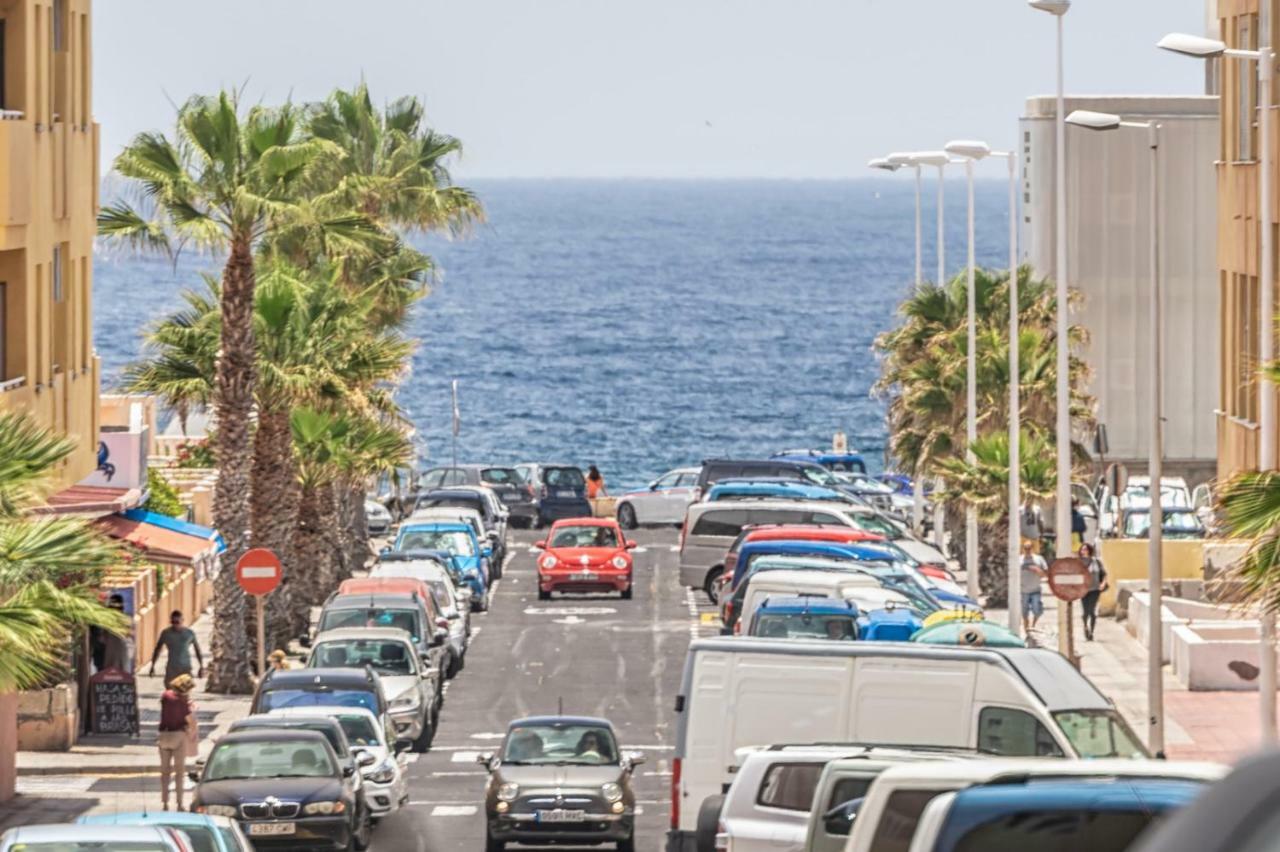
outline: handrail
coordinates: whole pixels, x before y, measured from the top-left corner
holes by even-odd
[[[0,109],[0,120],[21,120],[25,117],[25,113],[20,110],[14,110]]]
[[[22,387],[26,384],[26,376],[19,376],[9,380],[0,381],[0,392],[4,392]]]

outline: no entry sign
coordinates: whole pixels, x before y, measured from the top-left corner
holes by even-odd
[[[1063,557],[1055,560],[1049,567],[1048,578],[1052,593],[1059,599],[1065,601],[1076,601],[1081,599],[1088,593],[1090,584],[1090,573],[1084,561],[1075,557]]]
[[[282,576],[282,565],[279,559],[271,550],[264,548],[253,548],[244,553],[237,562],[236,571],[238,583],[247,594],[262,596],[268,594],[280,584]]]

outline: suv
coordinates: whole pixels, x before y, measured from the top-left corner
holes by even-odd
[[[591,517],[593,513],[592,505],[586,496],[586,481],[581,470],[575,466],[559,464],[524,463],[514,466],[526,483],[533,488],[537,505],[537,511],[533,519],[533,527],[540,527],[560,519],[579,517]]]
[[[430,668],[445,672],[449,666],[449,634],[448,617],[438,610],[434,597],[408,592],[371,592],[364,588],[358,593],[347,592],[341,588],[323,604],[316,628],[318,634],[344,628],[394,628],[408,634],[420,657]]]
[[[460,486],[483,486],[493,491],[518,525],[528,527],[537,513],[537,506],[533,490],[514,467],[468,464],[450,467],[432,468],[419,476],[419,487],[423,489],[452,488]]]

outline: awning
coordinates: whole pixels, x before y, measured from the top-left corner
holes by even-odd
[[[220,552],[220,542],[214,539],[190,535],[154,524],[136,520],[120,515],[110,515],[95,522],[108,535],[144,549],[149,559],[172,564],[192,564],[200,559],[213,557]]]
[[[76,485],[65,489],[51,496],[44,505],[30,509],[33,514],[83,515],[96,516],[129,510],[141,504],[145,497],[143,491],[135,488],[118,488],[95,486]]]
[[[216,542],[219,554],[226,550],[225,542],[219,533],[214,529],[179,519],[166,515],[141,509],[131,509],[122,513],[128,519],[156,526],[205,540]]]

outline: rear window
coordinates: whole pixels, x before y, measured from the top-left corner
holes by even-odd
[[[1158,815],[1139,811],[1022,811],[991,820],[967,832],[955,845],[956,852],[1021,852],[1032,849],[1038,852],[1074,852],[1086,849],[1090,852],[1125,852]]]
[[[823,768],[823,763],[778,763],[768,769],[761,784],[757,799],[757,804],[767,807],[806,812],[810,810],[818,779]]]
[[[364,716],[342,716],[338,719],[349,742],[354,745],[363,746],[379,745],[379,739],[371,718]]]
[[[323,613],[318,629],[318,633],[341,628],[384,627],[403,630],[408,633],[416,640],[420,638],[419,627],[420,611],[409,609],[365,609],[349,609],[329,610]]]
[[[704,512],[696,521],[690,535],[695,536],[711,536],[731,538],[737,536],[748,521],[748,515],[746,510],[738,509],[730,510],[716,510]]]
[[[517,485],[522,484],[523,480],[517,471],[511,468],[487,468],[482,470],[480,474],[482,481],[492,484],[504,484]]]
[[[867,778],[854,777],[840,779],[833,787],[825,806],[827,810],[851,801],[865,797],[873,779]]]
[[[909,852],[910,844],[921,816],[928,803],[946,791],[940,790],[899,790],[889,796],[875,832],[869,852]]]
[[[812,513],[804,510],[796,509],[771,509],[757,508],[748,510],[748,523],[755,525],[801,525],[810,523]]]
[[[285,688],[269,689],[261,693],[257,712],[267,712],[274,709],[293,707],[327,706],[362,707],[376,713],[380,712],[379,702],[376,694],[370,691],[351,688]]]
[[[543,481],[548,486],[554,487],[577,488],[585,487],[585,480],[582,473],[578,468],[570,467],[556,467],[543,469]]]

